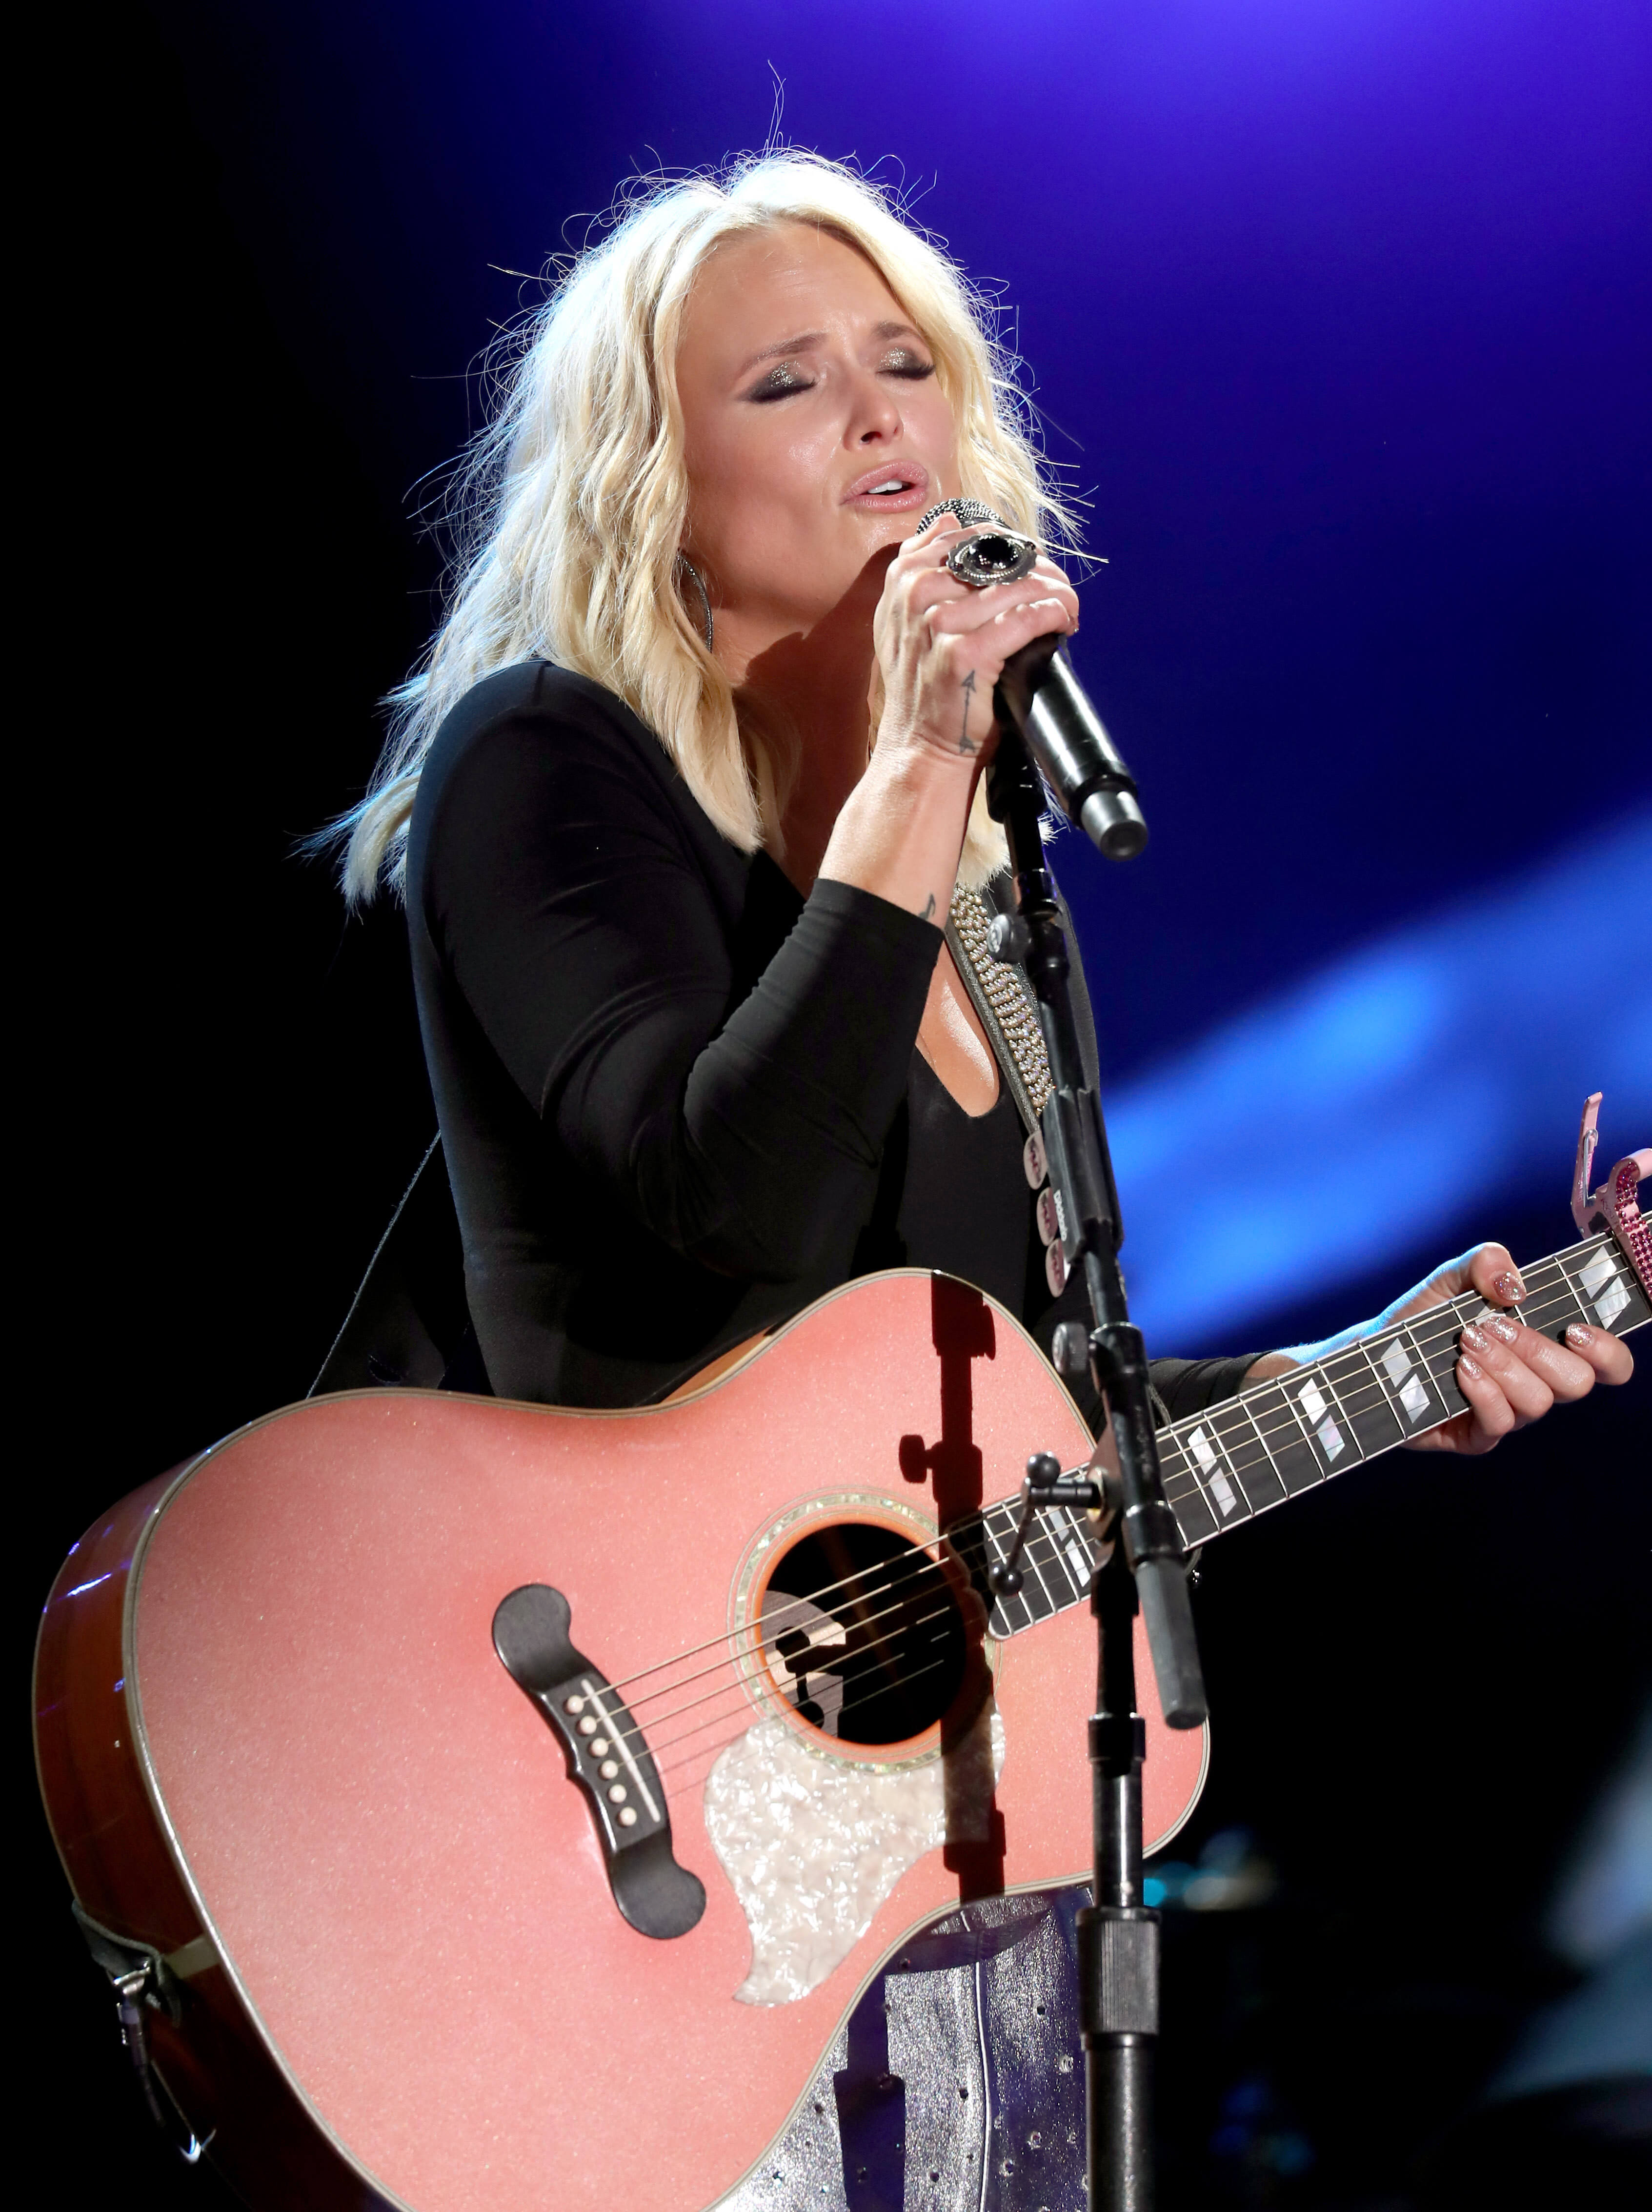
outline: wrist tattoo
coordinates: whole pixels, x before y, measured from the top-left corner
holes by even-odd
[[[932,892],[927,897],[925,908],[920,918],[927,921],[932,920],[938,905],[935,896]]]
[[[968,735],[968,726],[970,706],[976,686],[976,672],[972,670],[965,676],[961,687],[964,696],[963,724],[957,749],[960,754],[973,754],[978,748]]]

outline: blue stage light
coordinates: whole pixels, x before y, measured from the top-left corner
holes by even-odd
[[[1112,1097],[1108,1115],[1129,1239],[1126,1249],[1133,1311],[1154,1346],[1182,1350],[1227,1338],[1245,1322],[1413,1252],[1436,1224],[1497,1235],[1489,1201],[1552,1194],[1558,1244],[1578,1109],[1589,1090],[1603,1090],[1605,1155],[1613,1158],[1652,1136],[1652,813],[1530,874],[1371,945],[1258,1006]]]

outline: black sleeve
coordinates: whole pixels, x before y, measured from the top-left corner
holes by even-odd
[[[727,1274],[785,1282],[805,1273],[830,1232],[872,1205],[882,1146],[908,1081],[911,1054],[940,941],[937,927],[868,893],[830,882],[817,884],[789,935],[743,998],[735,985],[730,927],[664,786],[610,734],[544,714],[513,714],[474,738],[444,781],[429,823],[421,883],[424,917],[436,949],[501,1063],[575,1167],[613,1195],[617,1235],[629,1217],[685,1256]]]
[[[1169,1358],[1156,1358],[1150,1362],[1151,1380],[1174,1422],[1236,1395],[1243,1386],[1247,1370],[1263,1354],[1258,1352],[1238,1356],[1192,1359]]]

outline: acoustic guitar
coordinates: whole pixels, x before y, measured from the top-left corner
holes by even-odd
[[[903,1942],[965,1902],[1087,1878],[1090,1827],[1084,1729],[1094,1674],[1087,1594],[1100,1546],[1085,1515],[1042,1516],[1019,1593],[995,1600],[987,1574],[1008,1544],[1024,1461],[1038,1449],[1083,1465],[1091,1440],[1066,1389],[1012,1317],[958,1281],[908,1270],[866,1278],[814,1304],[732,1370],[664,1407],[604,1414],[389,1389],[313,1400],[262,1419],[115,1506],[76,1546],[50,1593],[36,1651],[36,1735],[41,1789],[84,1929],[118,1988],[126,2033],[181,2124],[255,2207],[408,2207],[414,2212],[700,2212],[758,2169],[765,2177],[846,2012]],[[1168,1494],[1190,1548],[1452,1416],[1457,1334],[1484,1306],[1467,1295],[1160,1432]],[[1580,1206],[1583,1241],[1526,1272],[1527,1322],[1556,1333],[1577,1317],[1624,1334],[1652,1315],[1652,1240],[1635,1206],[1643,1153]],[[1205,1775],[1206,1738],[1163,1726],[1142,1647],[1147,1844],[1162,1846],[1190,1815]]]

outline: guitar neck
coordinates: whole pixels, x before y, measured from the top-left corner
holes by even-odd
[[[1188,1550],[1351,1467],[1370,1460],[1447,1421],[1467,1406],[1454,1379],[1461,1330],[1495,1310],[1473,1291],[1355,1340],[1309,1365],[1250,1386],[1233,1398],[1168,1425],[1157,1437],[1166,1495]],[[1652,1319],[1652,1307],[1613,1237],[1599,1233],[1523,1272],[1528,1292],[1520,1316],[1530,1326],[1554,1337],[1576,1320],[1623,1336]],[[1060,1508],[1035,1520],[1023,1589],[1013,1597],[993,1601],[990,1626],[994,1636],[1014,1634],[1085,1598],[1098,1551],[1087,1516]],[[985,1591],[985,1571],[1008,1552],[1020,1502],[1011,1498],[987,1509],[974,1528],[953,1534]]]

